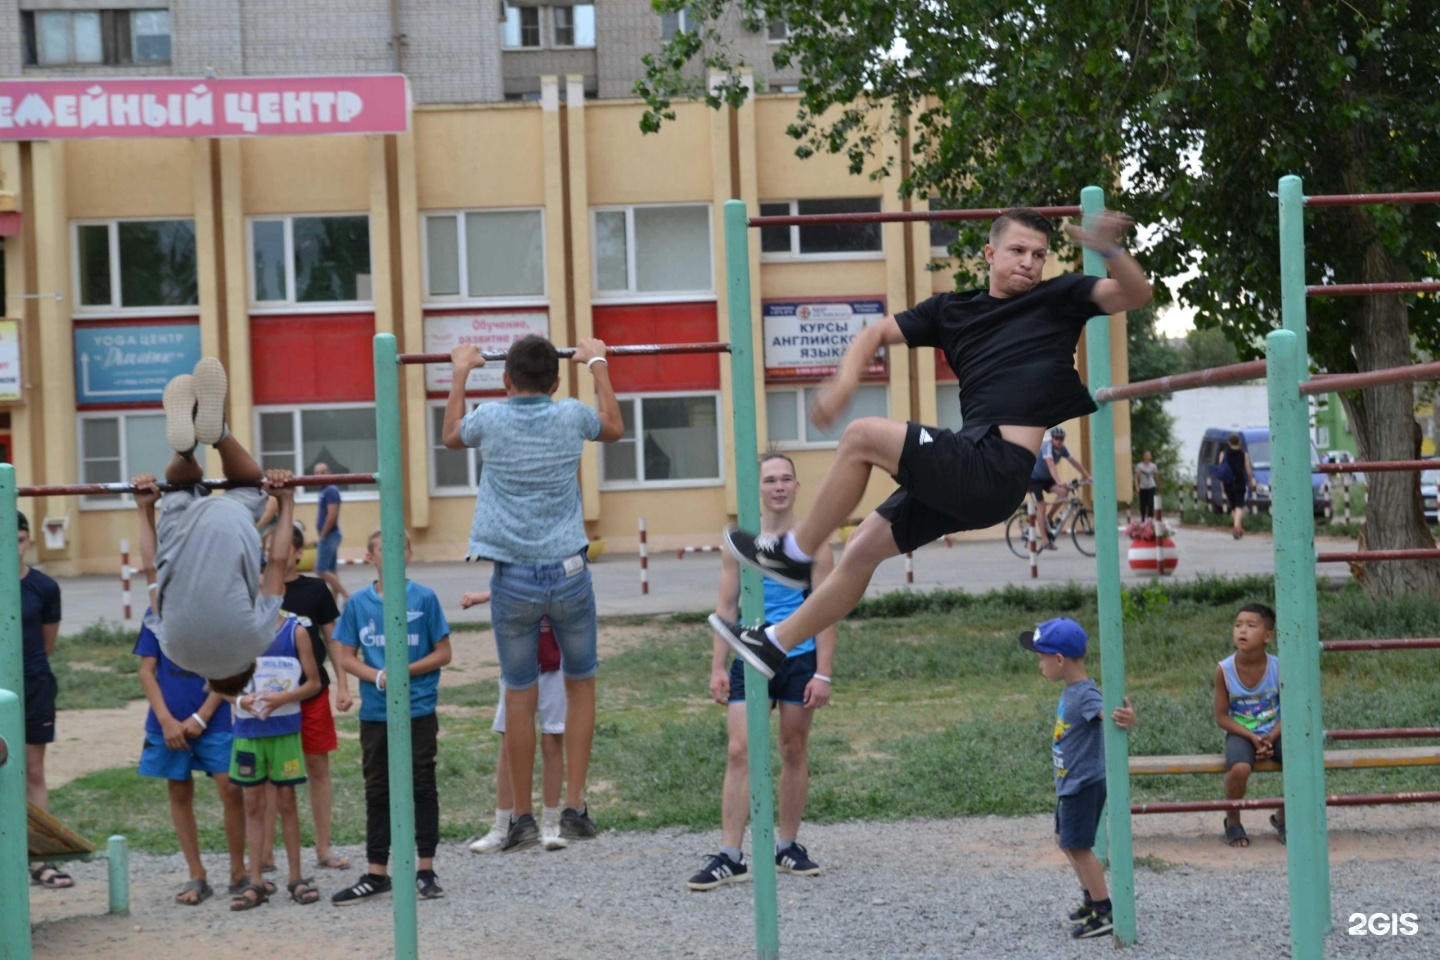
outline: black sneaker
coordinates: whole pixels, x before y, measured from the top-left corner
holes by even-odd
[[[419,899],[437,899],[445,896],[443,888],[439,885],[436,873],[432,870],[418,870],[416,876],[416,886]]]
[[[737,560],[782,585],[801,590],[809,589],[813,562],[796,562],[784,553],[781,538],[770,536],[755,536],[731,526],[724,533],[725,544]]]
[[[723,853],[718,853],[709,860],[704,868],[689,879],[686,886],[693,891],[707,891],[726,884],[750,881],[751,877],[747,866],[742,862],[733,861]]]
[[[540,844],[540,833],[533,816],[529,813],[518,817],[512,818],[506,838],[499,849],[503,853],[512,853],[530,849]]]
[[[801,876],[817,876],[821,871],[820,866],[809,858],[807,849],[797,842],[792,841],[789,845],[777,852],[776,857],[777,871]]]
[[[1067,915],[1066,920],[1071,923],[1080,923],[1086,920],[1094,911],[1094,906],[1090,903],[1082,903]]]
[[[568,840],[584,840],[593,839],[598,831],[596,826],[588,815],[588,805],[580,810],[567,807],[562,811],[560,825],[560,838]]]
[[[1098,937],[1111,933],[1113,928],[1112,913],[1099,913],[1092,910],[1086,919],[1072,930],[1071,934],[1072,938],[1079,939]]]
[[[392,894],[392,881],[390,877],[374,875],[367,872],[361,875],[357,883],[332,895],[332,904],[339,906],[353,905],[377,897]]]
[[[765,624],[752,628],[746,628],[740,624],[724,620],[717,614],[711,614],[708,618],[709,624],[743,660],[752,666],[768,679],[773,678],[778,670],[784,663],[788,655],[768,639],[764,632]]]

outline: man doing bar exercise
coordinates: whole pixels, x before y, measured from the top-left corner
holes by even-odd
[[[1041,281],[1054,227],[1040,212],[1027,208],[1013,208],[994,220],[984,252],[990,273],[988,289],[940,294],[862,331],[849,346],[836,374],[822,386],[811,414],[818,426],[831,427],[849,405],[865,365],[882,345],[941,348],[959,381],[964,424],[960,432],[878,418],[863,418],[849,423],[808,515],[784,537],[757,536],[731,528],[725,543],[738,560],[785,586],[808,588],[814,555],[858,504],[874,468],[894,476],[901,487],[853,533],[834,572],[784,621],[750,628],[722,621],[715,628],[739,655],[770,678],[794,645],[839,621],[857,604],[878,564],[956,531],[985,528],[1004,520],[1023,500],[1046,428],[1098,409],[1074,368],[1074,352],[1088,318],[1137,308],[1151,301],[1151,286],[1138,263],[1117,243],[1133,223],[1127,216],[1108,211],[1066,231],[1073,239],[1108,260],[1111,279],[1069,274]]]

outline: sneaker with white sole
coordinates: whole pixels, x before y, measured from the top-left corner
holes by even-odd
[[[518,817],[512,818],[506,837],[501,846],[501,852],[507,854],[531,849],[540,843],[540,833],[534,818],[532,814],[524,814]]]
[[[195,366],[192,377],[195,400],[194,429],[196,443],[210,445],[218,443],[225,434],[225,421],[224,410],[228,387],[228,379],[222,363],[214,357],[203,357]]]
[[[743,861],[737,863],[722,852],[711,857],[704,868],[689,879],[686,886],[693,891],[707,891],[727,884],[750,881],[751,875]]]
[[[440,885],[435,870],[417,870],[416,880],[417,894],[419,899],[436,899],[443,898],[445,894],[443,889]]]
[[[817,876],[821,871],[820,866],[809,858],[807,849],[797,842],[793,841],[784,848],[778,851],[776,855],[776,867],[778,872],[801,876]]]
[[[809,589],[813,562],[795,561],[784,552],[782,538],[774,536],[753,535],[731,526],[724,533],[725,543],[729,551],[737,560],[782,585],[801,590]]]
[[[392,893],[392,879],[388,876],[378,876],[367,872],[362,874],[357,883],[332,895],[332,904],[339,906],[353,905],[361,902]]]
[[[562,837],[559,823],[542,822],[541,831],[541,844],[545,850],[550,851],[560,850],[568,848],[569,840]]]
[[[469,845],[468,849],[474,853],[480,854],[499,853],[506,838],[506,831],[495,825],[487,834]]]
[[[562,810],[559,827],[560,836],[568,840],[585,840],[592,839],[598,834],[598,827],[588,815],[588,804],[578,810],[568,807]]]
[[[192,374],[180,374],[170,379],[164,390],[162,400],[166,418],[165,434],[167,445],[182,456],[189,456],[197,444],[194,423],[196,400]]]
[[[766,623],[753,628],[746,628],[741,624],[723,619],[717,614],[710,614],[708,621],[712,628],[735,652],[738,656],[768,679],[772,679],[787,659],[787,654],[767,638],[765,632]]]
[[[1071,931],[1071,936],[1075,939],[1083,939],[1103,936],[1112,932],[1113,928],[1112,912],[1102,913],[1092,911],[1088,917]]]

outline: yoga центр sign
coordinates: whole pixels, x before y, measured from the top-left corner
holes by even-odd
[[[78,406],[161,401],[166,383],[176,375],[190,372],[200,357],[200,326],[192,320],[173,323],[116,325],[75,325],[74,336],[76,400]]]
[[[176,137],[237,137],[324,134],[378,134],[407,132],[410,108],[407,80],[404,75],[346,75],[305,77],[250,77],[230,79],[124,79],[0,80],[0,140],[31,140]]]

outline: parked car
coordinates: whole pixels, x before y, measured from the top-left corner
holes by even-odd
[[[1268,512],[1270,508],[1270,447],[1268,426],[1254,427],[1213,427],[1206,430],[1199,450],[1196,476],[1201,498],[1209,503],[1213,512],[1222,513],[1227,509],[1223,488],[1215,474],[1220,452],[1227,446],[1230,434],[1240,434],[1242,448],[1249,454],[1257,489],[1247,504],[1254,504],[1259,510]],[[1325,474],[1311,473],[1313,511],[1315,516],[1329,518],[1333,511],[1330,477]],[[1319,452],[1312,441],[1310,445],[1312,463],[1320,462]]]
[[[1420,489],[1423,505],[1424,515],[1427,521],[1432,524],[1440,523],[1440,511],[1437,511],[1437,484],[1440,484],[1440,469],[1429,469],[1422,472],[1420,476]]]

